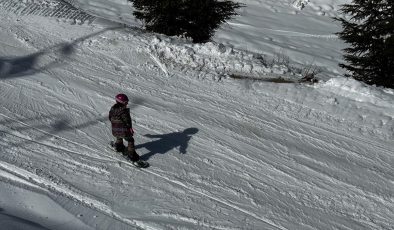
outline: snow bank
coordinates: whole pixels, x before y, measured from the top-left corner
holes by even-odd
[[[293,2],[293,6],[299,10],[302,10],[309,2],[309,0],[297,0]]]
[[[83,223],[79,217],[71,214],[57,203],[61,198],[55,201],[51,199],[43,189],[37,188],[33,185],[34,189],[26,184],[25,186],[15,185],[9,181],[6,183],[0,180],[0,191],[1,197],[0,202],[0,206],[1,229],[35,230],[46,230],[51,229],[66,230],[71,229],[92,230],[93,228]],[[81,207],[77,207],[75,204],[75,208],[84,209]],[[2,169],[1,172],[3,174]]]
[[[332,115],[337,123],[337,129],[347,129],[353,132],[354,136],[357,134],[371,138],[372,137],[383,140],[392,140],[394,137],[394,106],[392,102],[394,101],[394,90],[370,86],[350,78],[338,77],[317,84],[313,87],[319,91],[320,96],[316,96],[314,100],[325,110]],[[335,126],[333,122],[331,125]]]
[[[316,88],[326,90],[343,97],[349,98],[355,101],[362,102],[370,103],[377,106],[384,107],[390,109],[394,109],[394,105],[392,103],[394,100],[394,90],[382,88],[378,88],[374,86],[370,86],[364,83],[355,80],[351,78],[345,78],[340,77],[336,78],[332,78],[326,82],[320,83],[315,86]]]
[[[246,76],[252,76],[264,78],[264,76],[270,76],[289,75],[293,74],[290,68],[283,64],[278,63],[278,64],[267,65],[262,55],[236,49],[229,45],[225,45],[221,43],[211,42],[203,44],[194,44],[187,40],[176,38],[161,37],[157,36],[150,42],[149,48],[149,52],[153,54],[166,64],[192,68],[207,72],[212,72],[221,75],[227,75],[234,74]]]

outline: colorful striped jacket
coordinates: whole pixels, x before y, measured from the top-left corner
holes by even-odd
[[[117,103],[111,107],[109,114],[109,120],[111,121],[112,131],[113,136],[121,138],[128,137],[132,136],[133,134],[131,130],[132,130],[132,122],[130,114],[130,109],[125,106],[125,105],[118,103]]]

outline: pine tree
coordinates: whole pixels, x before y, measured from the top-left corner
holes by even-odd
[[[238,14],[234,11],[238,8],[242,6],[238,3],[235,3],[231,1],[204,0],[188,0],[185,8],[187,11],[183,13],[187,22],[186,29],[186,37],[192,37],[194,42],[204,42],[209,40],[213,36],[215,31],[219,28],[221,24]]]
[[[394,31],[394,0],[353,0],[352,4],[343,4],[341,10],[342,12],[351,16],[349,20],[342,18],[334,18],[342,23],[343,31],[338,33],[339,37],[351,46],[344,49],[345,53],[344,58],[347,63],[341,63],[340,66],[348,70],[351,74],[346,75],[371,85],[374,84],[387,87],[394,88],[394,39],[393,35]]]
[[[180,6],[183,5],[183,0],[128,0],[134,3],[133,5],[136,10],[134,14],[136,18],[143,21],[147,30],[172,36],[181,34],[182,33],[181,29],[174,26],[180,24]]]
[[[172,36],[177,35],[182,35],[193,39],[193,42],[206,42],[212,37],[216,29],[218,29],[220,25],[237,14],[235,11],[242,5],[228,0],[128,0],[134,3],[132,4],[136,10],[134,14],[136,18],[143,21],[147,30]]]

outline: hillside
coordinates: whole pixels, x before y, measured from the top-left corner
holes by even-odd
[[[329,17],[337,14],[339,1],[305,1],[302,9],[291,1],[247,0],[241,15],[224,26],[209,44],[193,44],[180,38],[170,38],[144,32],[134,20],[125,18],[125,1],[76,0],[68,2],[76,7],[54,1],[15,1],[0,1],[0,195],[0,216],[3,226],[10,229],[218,229],[392,229],[394,225],[394,120],[394,90],[369,86],[341,76],[343,72],[337,65],[340,61],[342,43],[332,33],[340,28]],[[107,147],[112,138],[107,114],[118,92],[129,94],[138,153],[152,165],[146,169],[137,169]],[[293,71],[311,64],[318,66],[320,82],[314,85],[297,83],[302,74]],[[294,83],[276,83],[266,80],[280,77],[291,79]],[[231,79],[231,73],[260,79]],[[282,63],[278,57],[288,57],[288,61]],[[119,22],[126,23],[131,27],[122,26]],[[75,19],[68,13],[74,11]]]

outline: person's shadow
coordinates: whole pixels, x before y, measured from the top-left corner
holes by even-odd
[[[149,134],[143,135],[150,138],[154,138],[158,139],[142,144],[136,146],[136,149],[142,148],[146,148],[149,152],[141,156],[141,159],[148,160],[152,156],[156,154],[164,154],[169,151],[175,148],[179,147],[179,152],[182,154],[186,154],[187,150],[188,144],[193,135],[200,131],[196,128],[188,128],[181,132],[176,132],[167,134],[157,135],[153,135]]]

